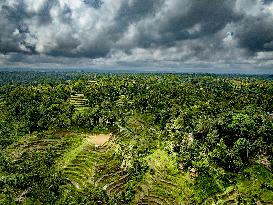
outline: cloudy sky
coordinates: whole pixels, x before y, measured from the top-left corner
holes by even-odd
[[[197,71],[212,72],[238,72],[273,73],[273,0],[19,0],[0,0],[0,67],[61,68],[138,69],[143,70],[165,70],[193,72]]]

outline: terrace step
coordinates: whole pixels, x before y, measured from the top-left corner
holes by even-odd
[[[128,174],[126,175],[125,175],[122,177],[117,181],[115,181],[111,183],[107,186],[107,190],[106,190],[108,195],[110,195],[114,193],[118,193],[116,192],[120,190],[118,189],[123,186],[126,186],[126,183],[130,177],[130,175]]]
[[[101,182],[105,180],[110,178],[111,177],[115,176],[116,175],[122,174],[124,172],[122,171],[118,171],[120,172],[116,172],[108,174],[103,175],[99,178],[96,180],[95,184],[96,186]]]
[[[173,205],[166,200],[164,198],[153,195],[148,195],[150,196],[146,196],[142,199],[141,200],[138,204],[140,203],[141,204],[142,202],[150,204],[153,203],[157,205]]]

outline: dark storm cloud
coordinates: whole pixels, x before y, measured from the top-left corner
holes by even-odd
[[[91,6],[95,8],[100,8],[102,6],[103,2],[104,1],[98,0],[83,0],[84,4],[85,2],[86,4]]]
[[[104,64],[138,62],[173,62],[178,66],[188,63],[200,65],[200,61],[204,64],[212,62],[262,63],[261,59],[273,60],[273,0],[139,0],[24,0],[20,1],[12,0],[1,0],[0,5],[0,64],[6,64],[10,61],[32,64],[44,60],[61,63],[62,58],[65,65],[70,59],[82,59],[86,59],[86,65],[99,63]],[[39,55],[46,56],[38,59]]]
[[[126,1],[122,3],[120,8],[116,17],[116,21],[120,21],[120,20],[127,23],[126,27],[127,25],[128,27],[128,23],[133,23],[148,16],[150,16],[154,15],[158,8],[159,10],[160,6],[165,2],[162,0],[135,0],[131,1]]]
[[[57,4],[56,3],[54,0],[47,0],[41,7],[37,13],[34,13],[31,15],[36,16],[37,16],[38,19],[41,24],[50,24],[52,21],[52,19],[50,15],[50,9]]]
[[[157,44],[161,46],[173,46],[179,41],[187,39],[191,39],[202,38],[205,36],[210,36],[214,38],[214,34],[222,29],[229,23],[238,21],[242,16],[242,15],[234,11],[235,0],[218,1],[220,0],[203,0],[201,1],[184,1],[183,5],[182,3],[177,3],[178,8],[181,7],[186,10],[182,13],[180,9],[174,11],[170,10],[167,10],[157,19],[150,25],[140,25],[141,33],[138,40],[138,45],[141,45],[145,47],[148,47],[152,45]],[[157,35],[150,35],[150,29],[157,32]]]
[[[55,3],[51,0],[45,3],[41,8],[38,13],[30,12],[32,11],[27,11],[27,3],[23,1],[11,7],[9,4],[2,3],[0,12],[0,28],[1,26],[0,35],[0,53],[16,52],[20,52],[25,53],[28,51],[32,53],[36,53],[34,46],[30,45],[25,42],[26,34],[29,34],[28,24],[24,21],[36,17],[40,25],[48,24],[52,21],[49,14],[49,10]],[[34,38],[36,36],[31,36]]]
[[[265,4],[269,4],[273,2],[273,0],[263,0],[261,1]]]
[[[234,8],[235,0],[218,1],[220,0],[203,0],[201,1],[193,1],[189,3],[190,5],[188,10],[184,13],[176,13],[171,15],[164,24],[160,27],[160,31],[164,34],[165,33],[172,34],[173,40],[178,40],[188,38],[196,38],[201,37],[205,35],[211,35],[225,27],[228,22],[237,21],[241,16],[234,12]],[[192,33],[188,30],[195,25],[199,25],[200,29],[197,31]]]
[[[15,17],[17,16],[15,12],[13,12],[10,8],[6,6],[2,6],[1,12],[0,15],[0,27],[3,29],[0,29],[0,51],[1,53],[12,52],[16,52],[20,50],[18,46],[18,41],[19,43],[21,39],[19,37],[15,37],[11,35],[14,31],[16,28],[16,27],[20,25],[20,21]],[[14,15],[14,16],[12,15],[13,13]]]
[[[238,30],[238,39],[239,37],[240,46],[247,49],[251,52],[254,53],[260,51],[273,51],[272,43],[273,41],[273,19],[270,17],[266,19],[257,18],[253,17],[250,17],[243,20],[242,25]]]

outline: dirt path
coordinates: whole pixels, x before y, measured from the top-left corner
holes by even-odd
[[[98,135],[91,135],[89,138],[91,142],[97,146],[101,146],[105,144],[107,142],[108,142],[111,136],[111,134],[100,134]]]

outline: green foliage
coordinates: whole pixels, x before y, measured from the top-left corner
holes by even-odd
[[[71,186],[63,186],[61,190],[61,195],[60,200],[55,203],[60,205],[64,204],[79,205],[106,205],[110,203],[107,195],[104,191],[93,186],[94,187],[89,187],[83,190],[79,190]]]
[[[27,204],[133,204],[147,200],[153,200],[161,203],[178,204],[225,204],[230,200],[239,204],[272,203],[273,131],[273,100],[272,96],[273,84],[271,79],[238,76],[151,74],[128,74],[118,75],[114,74],[68,73],[64,75],[52,74],[41,75],[26,73],[21,76],[17,73],[10,74],[2,73],[0,93],[0,187],[1,191],[0,203],[12,204],[21,202]],[[115,137],[114,145],[105,146],[99,151],[90,145],[88,136],[92,133],[109,133],[111,131]],[[65,177],[63,165],[71,168],[70,176],[83,176],[82,182],[85,186],[78,188]],[[50,132],[55,133],[61,132],[77,131],[77,136],[69,137],[64,134],[55,139],[47,138]],[[96,177],[102,181],[95,185],[91,183]],[[38,136],[31,143],[31,136]],[[9,80],[13,74],[15,81]],[[51,148],[46,144],[50,142]],[[102,168],[96,164],[101,164]]]
[[[61,173],[57,172],[53,169],[54,162],[54,158],[55,154],[49,148],[45,153],[41,154],[38,150],[33,153],[24,153],[18,161],[12,161],[2,154],[1,159],[1,169],[5,175],[1,179],[0,184],[0,188],[4,194],[6,194],[7,199],[15,198],[15,201],[20,202],[24,201],[26,196],[28,197],[28,203],[41,203],[50,204],[54,202],[60,194],[59,191],[60,185],[64,184],[64,180],[62,177]]]

